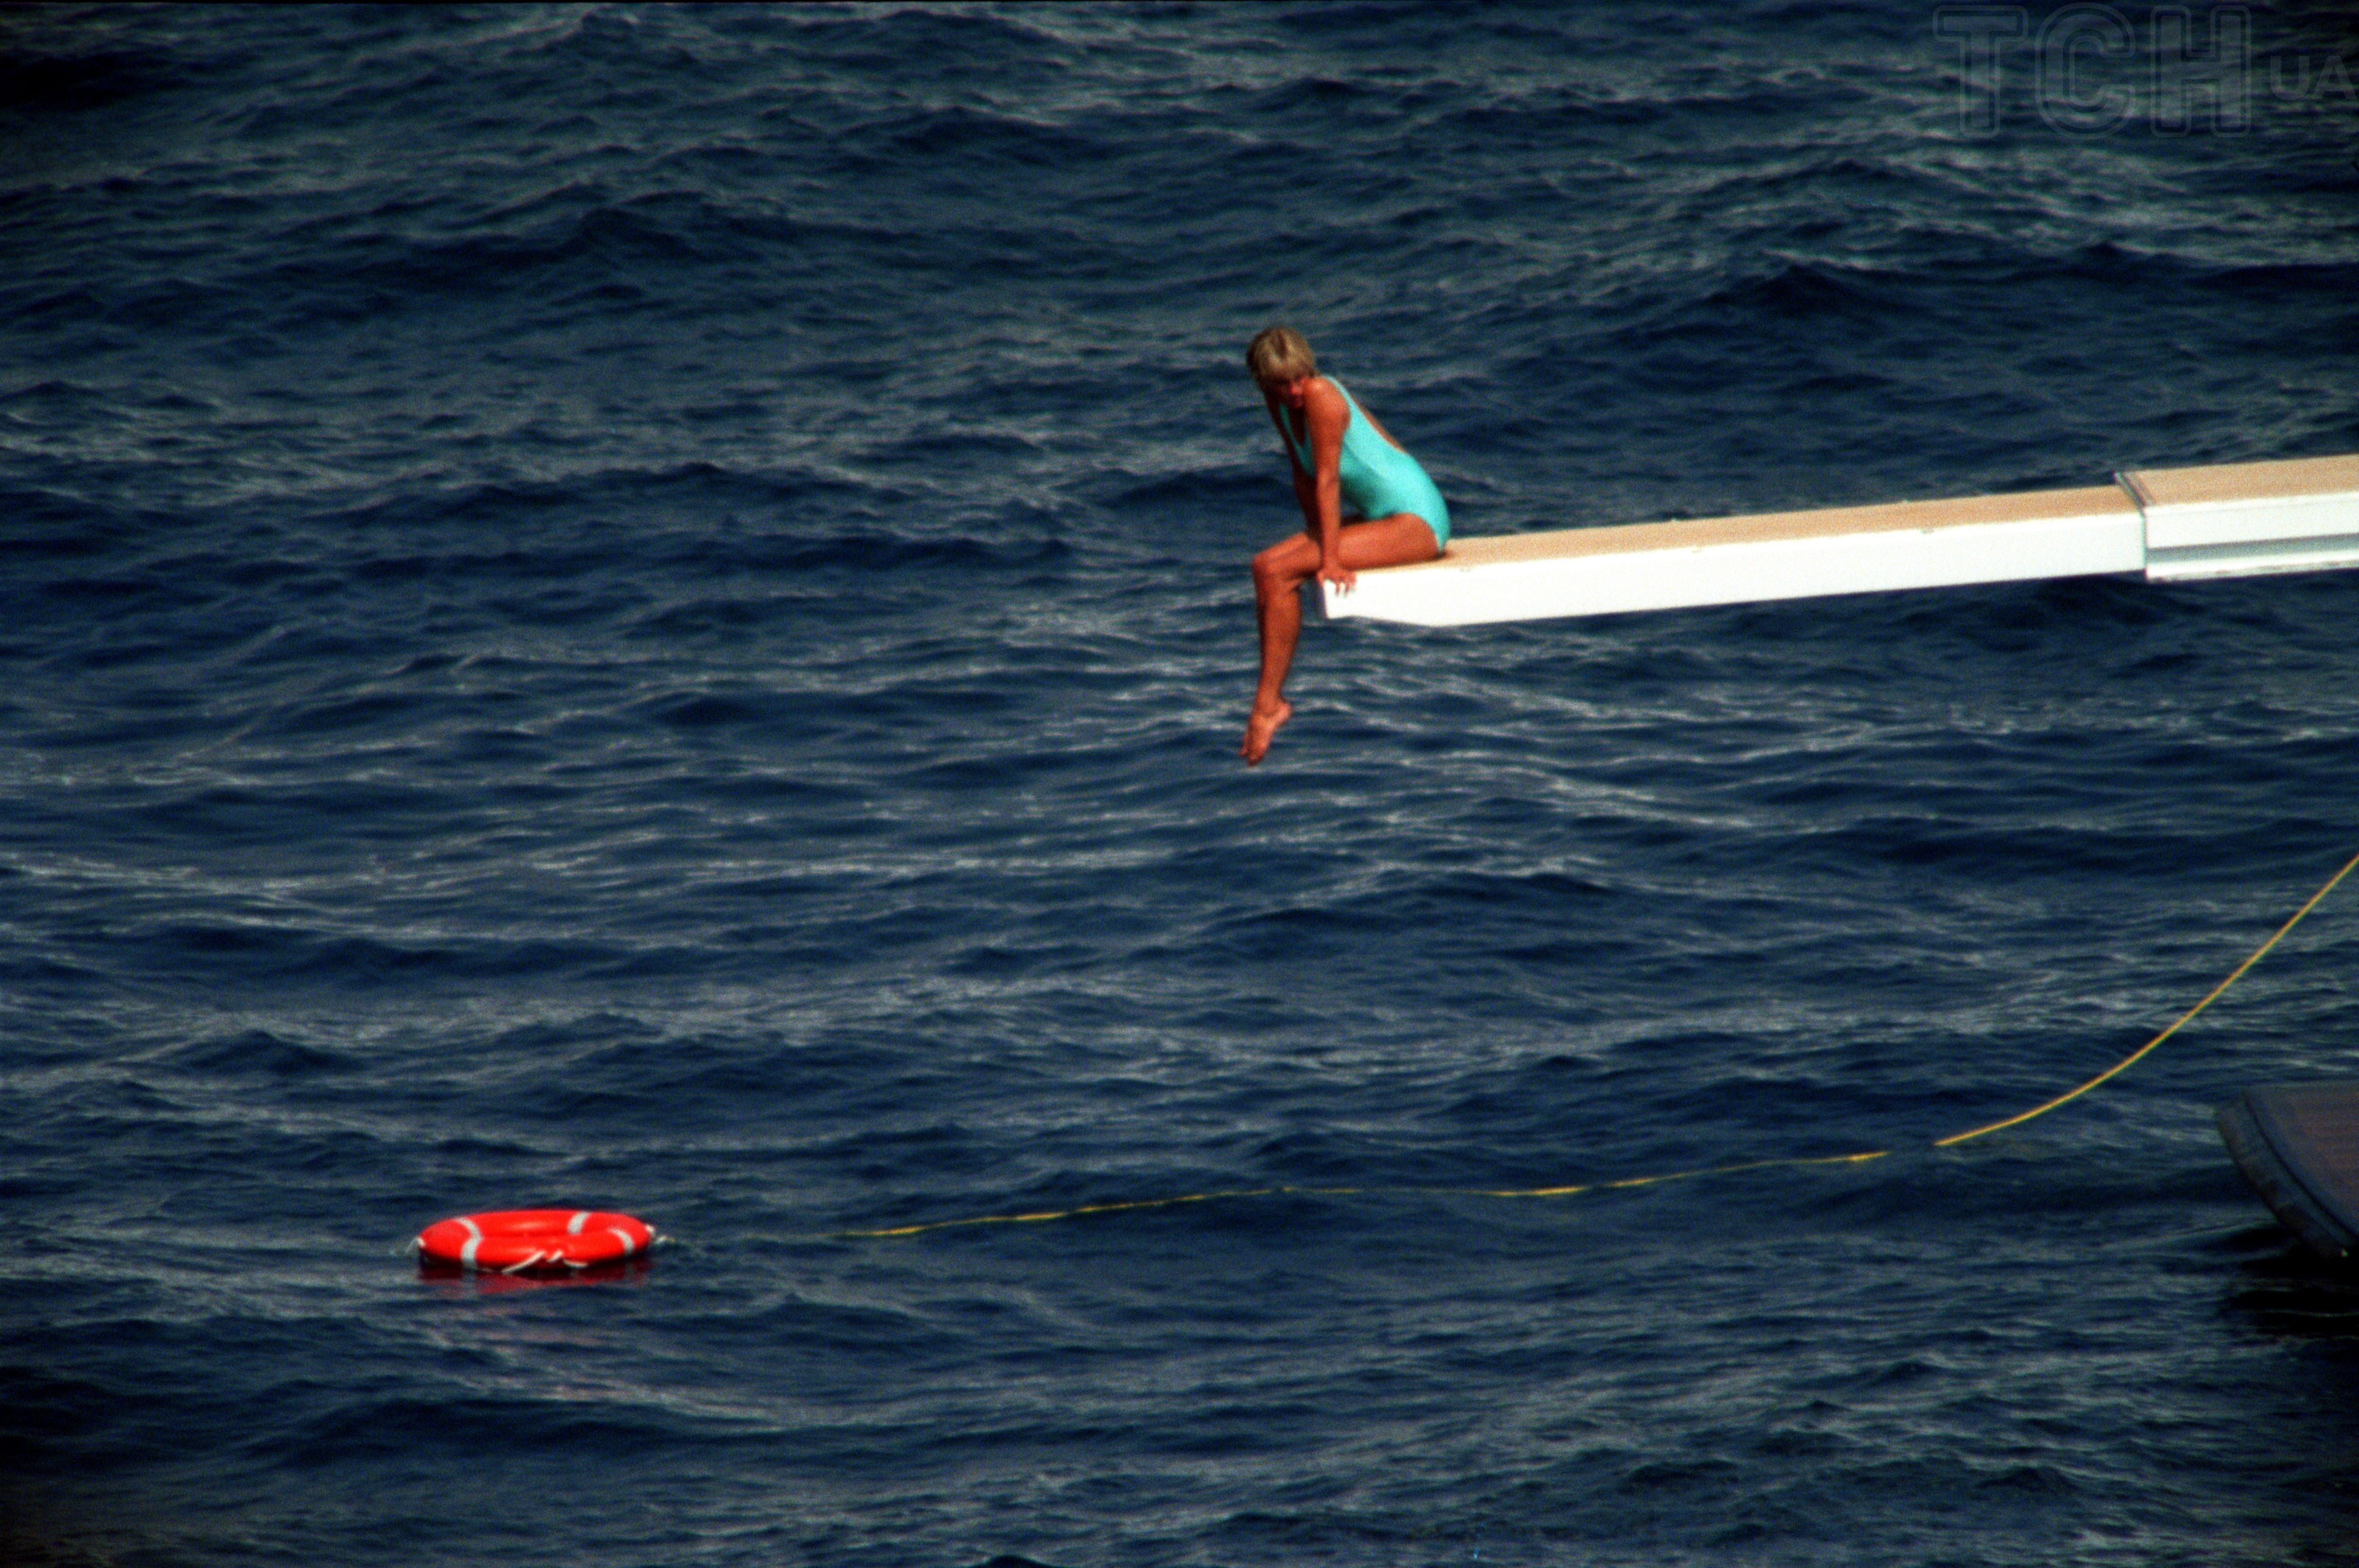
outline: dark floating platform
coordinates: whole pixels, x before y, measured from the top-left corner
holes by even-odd
[[[2331,1260],[2346,1260],[2359,1245],[2359,1080],[2263,1086],[2245,1090],[2218,1110],[2216,1122],[2236,1164],[2277,1217],[2309,1246]]]

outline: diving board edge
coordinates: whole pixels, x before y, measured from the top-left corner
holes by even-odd
[[[2113,485],[1825,510],[1460,538],[1434,561],[1362,571],[1350,593],[1321,584],[1325,613],[1439,627],[2136,571],[2157,581],[2359,567],[2359,454],[2285,461],[2121,472]]]

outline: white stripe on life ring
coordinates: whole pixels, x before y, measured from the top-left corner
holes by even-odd
[[[571,1235],[581,1235],[587,1222],[592,1217],[592,1211],[579,1211],[573,1215],[567,1227],[567,1233]]]

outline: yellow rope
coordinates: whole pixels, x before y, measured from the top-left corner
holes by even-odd
[[[1736,1174],[1767,1168],[1861,1163],[1886,1157],[1887,1150],[1828,1156],[1772,1158],[1736,1164],[1642,1176],[1599,1181],[1586,1184],[1524,1189],[1426,1188],[1416,1191],[1498,1198],[1554,1197],[1591,1192],[1638,1187],[1677,1181]]]
[[[1165,1197],[1091,1204],[1065,1209],[973,1217],[888,1227],[832,1232],[832,1239],[902,1238],[938,1230],[982,1226],[1038,1223],[1100,1214],[1224,1200],[1282,1195],[1364,1196],[1382,1195],[1468,1196],[1490,1198],[1545,1198],[1740,1173],[1767,1168],[1865,1162],[1886,1157],[1886,1151],[1829,1156],[1767,1159],[1742,1163],[1574,1184],[1523,1189],[1425,1186],[1371,1187],[1287,1184],[1201,1192]]]
[[[2205,1010],[2260,960],[2359,865],[2359,856],[2354,856],[2319,889],[2285,924],[2196,1004],[2136,1052],[2100,1075],[2060,1096],[2018,1115],[1936,1141],[1934,1147],[1946,1148],[2034,1119],[2080,1097],[2135,1065]]]
[[[1092,1215],[1242,1198],[1279,1195],[1369,1195],[1378,1194],[1471,1196],[1493,1198],[1546,1198],[1637,1187],[1774,1168],[1862,1163],[1887,1157],[1892,1151],[1879,1150],[1829,1156],[1773,1158],[1735,1164],[1579,1184],[1520,1189],[1451,1187],[1368,1188],[1346,1186],[1276,1185],[1202,1192],[1167,1197],[1100,1203],[1064,1209],[988,1216],[833,1233],[838,1239],[902,1238],[943,1229],[995,1225],[1039,1223]],[[1947,1148],[2030,1121],[2080,1098],[2137,1063],[2207,1009],[2269,952],[2359,866],[2359,855],[2354,855],[2267,940],[2191,1008],[2134,1053],[2093,1078],[2038,1106],[2004,1119],[1934,1141],[1933,1148]]]
[[[898,1238],[940,1229],[987,1225],[1035,1223],[1069,1218],[1087,1215],[1276,1195],[1308,1190],[1280,1186],[1202,1192],[1169,1197],[1102,1203],[1059,1210],[989,1216],[915,1224],[899,1227],[833,1233],[840,1238]],[[1357,1189],[1329,1189],[1337,1192],[1352,1192]]]

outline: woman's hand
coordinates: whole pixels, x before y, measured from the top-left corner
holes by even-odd
[[[1319,583],[1334,583],[1340,591],[1350,592],[1356,584],[1356,572],[1337,564],[1322,562],[1316,575]]]

